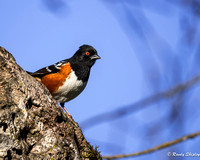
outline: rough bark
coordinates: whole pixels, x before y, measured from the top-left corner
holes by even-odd
[[[81,130],[74,121],[70,120],[62,110],[46,88],[37,80],[26,73],[16,62],[12,55],[0,46],[0,159],[70,159],[102,159],[96,148],[94,149],[86,140],[83,135]]]

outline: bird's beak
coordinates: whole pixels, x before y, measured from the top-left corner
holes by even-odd
[[[101,57],[97,55],[93,55],[91,58],[92,60],[95,59],[96,60],[97,59],[101,59]]]

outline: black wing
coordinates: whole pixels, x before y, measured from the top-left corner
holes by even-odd
[[[61,66],[64,64],[68,62],[68,60],[65,60],[58,62],[50,66],[45,67],[37,71],[32,73],[33,72],[28,72],[27,70],[27,73],[34,77],[42,78],[43,77],[48,74],[53,73],[58,73]]]

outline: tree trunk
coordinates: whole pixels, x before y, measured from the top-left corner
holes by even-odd
[[[102,159],[96,148],[94,149],[86,140],[83,135],[81,130],[75,122],[68,118],[51,95],[44,85],[26,73],[16,62],[12,55],[0,46],[0,159],[62,159],[77,160],[82,159],[86,160],[93,159]]]

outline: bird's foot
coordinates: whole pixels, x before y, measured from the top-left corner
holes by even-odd
[[[71,122],[77,127],[78,127],[78,123],[75,122],[71,115],[64,106],[63,108],[67,114],[68,117]]]

